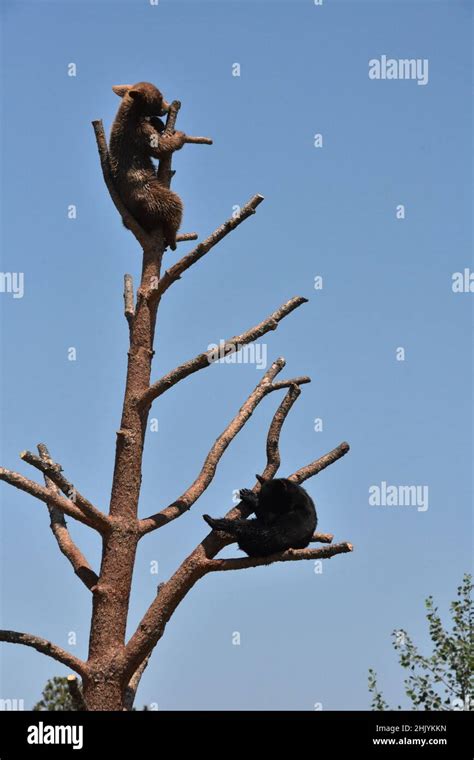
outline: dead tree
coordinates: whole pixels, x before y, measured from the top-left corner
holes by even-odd
[[[273,563],[326,558],[353,550],[350,543],[332,544],[332,535],[315,533],[313,540],[326,546],[299,550],[290,550],[264,558],[219,559],[218,553],[231,539],[211,530],[158,591],[131,638],[125,641],[128,607],[137,546],[142,537],[184,515],[195,503],[212,482],[218,464],[226,449],[264,398],[275,391],[286,389],[286,394],[276,411],[268,431],[264,477],[273,477],[280,466],[279,441],[284,420],[301,392],[300,386],[311,381],[307,376],[276,379],[286,363],[283,358],[276,359],[212,446],[195,480],[172,503],[147,517],[138,518],[143,451],[148,415],[154,401],[190,375],[209,366],[215,356],[206,351],[186,361],[159,379],[151,381],[154,337],[157,311],[164,295],[183,275],[227,235],[255,212],[263,197],[257,194],[234,216],[162,273],[164,239],[161,230],[146,235],[124,206],[112,183],[106,140],[101,121],[93,122],[104,179],[117,210],[143,249],[141,280],[135,298],[131,275],[125,275],[124,300],[129,332],[128,366],[121,422],[116,437],[116,452],[110,503],[107,513],[93,504],[64,476],[61,466],[53,460],[44,444],[38,444],[38,456],[25,450],[20,458],[43,474],[45,486],[9,470],[0,469],[0,479],[44,502],[49,510],[51,528],[60,550],[70,562],[75,573],[92,594],[92,612],[88,658],[84,661],[51,642],[32,634],[6,630],[0,632],[0,640],[32,647],[65,665],[82,678],[82,689],[74,675],[68,679],[75,703],[88,710],[131,710],[140,678],[154,649],[175,609],[197,581],[212,572],[254,567]],[[221,356],[232,353],[278,327],[278,323],[307,300],[294,296],[257,325],[226,341],[221,348]],[[102,558],[99,572],[93,569],[71,537],[65,517],[73,518],[99,533],[102,540]],[[300,484],[336,461],[350,449],[345,441],[328,453],[294,472],[289,478]],[[159,163],[158,176],[169,187],[173,174],[170,155]],[[167,132],[174,130],[180,102],[174,101],[169,112],[166,125]],[[249,517],[248,508],[241,502],[227,513],[227,518]],[[188,138],[188,142],[211,144],[207,138]],[[178,240],[196,239],[196,234],[181,235]]]

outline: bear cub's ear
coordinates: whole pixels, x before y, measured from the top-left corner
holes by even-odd
[[[143,94],[140,90],[134,89],[129,89],[128,91],[128,95],[134,100],[138,100],[143,99]]]
[[[123,98],[131,88],[133,86],[129,84],[130,85],[121,85],[113,86],[112,89],[115,94]]]

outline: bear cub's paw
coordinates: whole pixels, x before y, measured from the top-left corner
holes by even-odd
[[[244,501],[252,502],[256,502],[258,498],[256,494],[250,489],[246,488],[242,489],[240,489],[239,494],[240,499]]]

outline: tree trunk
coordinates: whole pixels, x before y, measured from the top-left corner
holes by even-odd
[[[144,251],[141,285],[138,292],[137,307],[131,326],[127,378],[120,429],[117,434],[115,463],[110,506],[111,529],[104,537],[102,560],[98,583],[94,590],[92,620],[89,644],[89,664],[100,673],[106,672],[113,662],[120,661],[124,651],[129,601],[137,544],[139,539],[137,514],[141,483],[142,456],[149,409],[139,410],[135,400],[149,387],[157,309],[157,301],[149,298],[150,292],[158,284],[164,240],[158,235],[156,249]],[[112,680],[109,694],[103,678],[90,679],[84,692],[86,703],[91,710],[123,710],[124,684],[122,669]]]
[[[83,679],[82,688],[83,697],[88,711],[122,711],[124,708],[124,687],[117,673],[112,673],[98,667],[96,671],[93,671],[88,678]]]

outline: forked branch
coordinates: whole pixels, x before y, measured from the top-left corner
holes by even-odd
[[[62,468],[60,464],[53,462],[50,458],[46,459],[37,456],[28,451],[25,451],[20,454],[21,459],[39,470],[53,482],[81,512],[98,530],[107,530],[109,523],[107,516],[99,510],[75,488],[73,484],[66,479],[62,473]],[[46,446],[43,450],[47,451]]]
[[[17,473],[0,467],[0,479],[31,495],[47,504],[49,503],[56,507],[62,512],[90,527],[94,527],[100,532],[102,528],[96,521],[94,521],[75,505],[73,502],[57,493],[53,493],[46,488],[33,481],[32,481]]]
[[[61,551],[71,564],[75,573],[90,591],[94,588],[98,582],[98,576],[92,569],[87,560],[70,536],[64,516],[64,514],[48,502],[47,505],[50,516],[50,527]],[[38,450],[41,457],[45,462],[53,463],[48,450],[44,444],[38,444]],[[45,473],[44,478],[46,487],[50,492],[57,493],[57,487]]]

